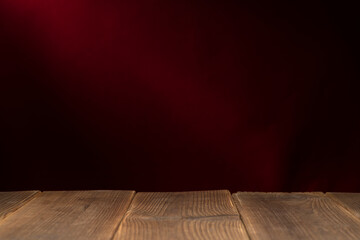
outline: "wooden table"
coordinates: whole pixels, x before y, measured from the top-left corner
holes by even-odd
[[[36,191],[14,192],[0,192],[0,240],[51,240],[64,239],[69,240],[80,239],[134,239],[138,240],[149,239],[242,239],[250,240],[261,239],[360,239],[360,193],[271,193],[239,192],[231,195],[227,190],[189,192],[157,192],[103,191],[56,191],[42,192]]]

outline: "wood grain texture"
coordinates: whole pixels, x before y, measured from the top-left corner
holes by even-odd
[[[38,191],[20,191],[18,192],[0,192],[0,222],[6,217],[21,207],[29,201],[37,194],[40,192]]]
[[[346,208],[346,209],[359,218],[360,218],[360,193],[326,193],[326,195],[330,197]]]
[[[230,193],[226,190],[213,191],[164,193],[137,193],[118,231],[115,236],[114,240],[129,239],[143,240],[162,239],[204,239],[208,240],[215,239],[219,240],[224,239],[238,239],[236,240],[248,239],[245,229],[240,219],[237,211],[232,201]]]
[[[240,192],[233,195],[234,199],[251,239],[254,240],[276,239],[277,240],[284,239],[288,240],[293,239],[322,239],[326,240],[339,239],[360,239],[360,221],[354,216],[350,214],[332,200],[321,193],[252,193]]]
[[[86,239],[99,239],[106,240],[111,239],[131,202],[134,195],[134,191],[70,191],[66,192],[44,192],[39,196],[11,215],[0,225],[0,240],[40,240],[75,239],[79,240]]]

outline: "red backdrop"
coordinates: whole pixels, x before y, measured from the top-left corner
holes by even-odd
[[[0,190],[29,189],[135,189],[141,191],[171,191],[227,188],[231,190],[266,191],[360,191],[359,166],[359,125],[358,67],[355,63],[355,48],[358,43],[355,6],[338,5],[317,1],[302,1],[296,4],[276,2],[257,4],[245,4],[238,1],[176,1],[154,0],[149,1],[79,0],[0,0],[0,7],[0,118]]]

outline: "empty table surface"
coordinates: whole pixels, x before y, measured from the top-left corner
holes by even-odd
[[[241,239],[249,240],[268,239],[360,239],[360,193],[323,193],[319,192],[303,193],[279,193],[239,192],[232,194],[226,190],[199,191],[187,192],[140,192],[120,190],[98,190],[94,191],[44,191],[0,192],[0,240],[85,239],[102,239],[106,240],[137,239]]]

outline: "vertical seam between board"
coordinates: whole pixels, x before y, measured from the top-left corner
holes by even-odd
[[[126,217],[129,211],[134,199],[135,199],[135,194],[136,196],[137,192],[134,192],[132,196],[131,200],[130,200],[125,212],[121,218],[119,222],[114,231],[114,232],[111,237],[110,240],[113,240],[115,238],[116,234],[118,231],[122,223]]]
[[[252,239],[250,235],[246,225],[243,219],[239,209],[238,210],[237,204],[233,201],[236,201],[235,197],[237,197],[236,194],[232,194],[231,199],[232,202],[238,214],[240,220],[244,227],[244,228],[249,240],[251,240]]]
[[[355,218],[359,223],[360,219],[357,215],[354,214],[352,210],[348,209],[350,208],[340,200],[330,194],[326,193],[327,194],[324,194],[326,198],[330,199],[332,201],[341,209],[342,209],[345,214],[351,216],[349,217]]]
[[[20,210],[29,203],[38,197],[38,195],[41,195],[42,193],[42,192],[38,190],[31,195],[26,198],[22,201],[23,204],[11,210],[12,211],[8,213],[1,219],[0,220],[0,224],[1,226],[2,222],[6,221],[7,218],[16,212]]]

